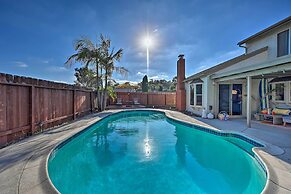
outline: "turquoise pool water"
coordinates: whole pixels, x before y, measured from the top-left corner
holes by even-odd
[[[263,189],[266,182],[266,174],[252,155],[251,149],[252,145],[236,138],[230,137],[222,137],[199,130],[194,129],[169,119],[162,113],[151,111],[130,111],[110,116],[98,122],[79,135],[75,137],[51,153],[48,163],[48,171],[51,181],[61,193],[94,193],[149,194],[160,193],[165,194],[175,193],[179,194],[194,193],[219,193],[223,194],[232,193],[260,193]]]

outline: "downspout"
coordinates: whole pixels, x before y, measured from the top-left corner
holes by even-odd
[[[245,49],[245,54],[247,54],[247,47],[239,44],[238,46]]]

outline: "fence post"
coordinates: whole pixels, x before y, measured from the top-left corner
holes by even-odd
[[[76,91],[77,90],[73,89],[73,120],[77,119],[76,118]]]
[[[31,136],[34,132],[35,128],[35,115],[34,106],[35,102],[34,98],[35,92],[35,86],[32,85],[30,89],[30,104],[31,102],[30,107],[30,115],[31,131]]]

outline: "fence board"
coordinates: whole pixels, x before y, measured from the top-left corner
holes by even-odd
[[[95,109],[95,93],[90,90],[79,88],[72,85],[64,84],[29,78],[15,76],[7,74],[0,74],[0,147],[4,146],[9,143],[18,140],[18,139],[40,130],[60,124],[73,119],[73,115],[74,111],[83,115]],[[75,118],[79,115],[75,114]]]
[[[0,85],[0,132],[5,131],[6,131],[6,123],[7,125],[6,118],[6,86],[4,85]],[[7,136],[0,136],[0,143],[5,142],[7,142]]]
[[[127,105],[132,104],[134,100],[136,100],[141,104],[147,106],[165,107],[163,106],[175,107],[176,105],[176,93],[172,92],[147,92],[149,93],[141,92],[117,92],[117,98],[119,98],[122,102],[122,104]],[[113,105],[117,102],[110,100],[108,104]]]

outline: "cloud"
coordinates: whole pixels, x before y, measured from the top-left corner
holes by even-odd
[[[31,56],[27,57],[27,59],[30,63],[37,64],[41,64],[39,63],[44,64],[48,64],[54,61],[54,59],[52,58],[43,58],[35,56]]]
[[[45,64],[48,64],[50,62],[47,60],[42,60],[41,62]]]
[[[15,61],[11,62],[13,63],[18,67],[22,68],[26,68],[29,66],[27,64],[21,61]]]
[[[161,73],[157,73],[153,76],[149,76],[149,79],[158,80],[169,80],[170,77],[169,77],[167,73],[163,72]]]
[[[133,84],[138,84],[138,82],[124,79],[123,80],[121,79],[115,79],[116,82],[120,84],[122,84],[126,82],[129,82]]]
[[[53,72],[58,73],[65,72],[69,71],[69,69],[61,66],[51,66],[46,69],[50,72]]]
[[[138,71],[136,75],[140,77],[142,77],[146,75],[146,74],[139,71],[139,73]]]
[[[205,65],[203,65],[199,67],[195,70],[199,71],[202,71],[206,69],[208,67]]]

